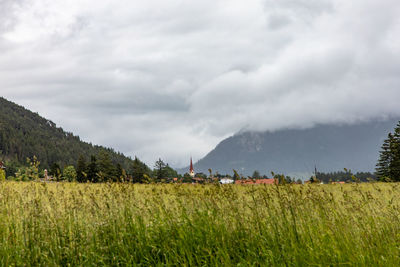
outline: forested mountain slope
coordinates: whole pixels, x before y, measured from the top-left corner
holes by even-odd
[[[132,160],[120,153],[118,153],[111,149],[97,146],[81,141],[79,137],[64,131],[62,128],[56,127],[56,124],[28,110],[5,99],[0,97],[0,160],[15,160],[22,163],[25,162],[26,158],[36,156],[41,163],[41,167],[48,168],[51,164],[56,163],[62,166],[69,165],[75,165],[79,156],[82,155],[88,158],[92,155],[97,155],[102,151],[106,152],[114,163],[119,163],[126,169]]]
[[[293,175],[300,174],[308,175],[314,171],[314,165],[320,171],[325,172],[340,171],[347,168],[355,172],[360,171],[373,172],[378,159],[380,147],[390,131],[395,127],[398,120],[393,119],[385,121],[374,121],[353,125],[320,125],[307,129],[295,129],[256,133],[252,132],[239,133],[220,142],[215,149],[194,165],[195,171],[208,173],[209,168],[222,174],[228,173],[232,175],[232,168],[245,175],[251,175],[255,169],[269,176],[271,171]]]

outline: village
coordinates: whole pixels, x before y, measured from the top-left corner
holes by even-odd
[[[243,185],[268,185],[291,184],[324,184],[324,182],[317,179],[317,171],[309,180],[303,181],[300,179],[295,180],[291,177],[272,173],[273,178],[267,178],[266,175],[256,175],[245,177],[239,174],[233,169],[234,173],[233,177],[229,175],[212,174],[211,170],[209,168],[210,174],[206,175],[200,172],[196,174],[193,164],[192,159],[190,159],[190,164],[189,171],[183,175],[179,175],[178,177],[168,178],[163,179],[159,182],[166,183],[174,183],[197,184],[216,184],[226,185],[230,184]],[[50,175],[48,170],[44,169],[41,176],[37,177],[36,181],[44,182],[75,181],[75,179],[60,179],[52,175]],[[5,173],[6,169],[7,169],[3,161],[0,161],[0,173]],[[330,184],[345,184],[345,181],[329,181]],[[119,182],[134,182],[129,176],[125,179]],[[152,182],[150,179],[148,183]],[[4,179],[6,178],[4,174]]]
[[[196,173],[193,164],[192,159],[190,159],[190,165],[188,174],[190,175],[192,184],[200,184],[213,183],[226,184],[249,185],[267,185],[290,184],[324,184],[324,182],[317,179],[317,170],[315,170],[314,175],[308,180],[304,181],[304,182],[300,179],[295,180],[287,176],[281,175],[272,174],[274,178],[266,178],[266,176],[252,177],[244,177],[240,175],[234,170],[234,177],[228,176],[212,175],[211,170],[210,170],[210,175],[208,176],[202,173]],[[345,181],[330,181],[329,184],[345,184]],[[182,182],[185,180],[178,178],[173,178],[172,181],[174,183]]]

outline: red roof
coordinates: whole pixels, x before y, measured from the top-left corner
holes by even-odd
[[[274,179],[244,179],[242,180],[237,180],[236,179],[235,184],[275,184],[278,182]]]

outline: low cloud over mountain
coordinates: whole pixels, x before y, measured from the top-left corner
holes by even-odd
[[[224,140],[212,151],[194,165],[195,171],[207,173],[210,168],[215,172],[232,174],[234,169],[244,175],[251,175],[256,170],[271,177],[272,172],[308,179],[317,167],[318,172],[334,172],[341,171],[345,168],[354,172],[374,172],[379,155],[379,150],[388,133],[392,132],[398,121],[392,119],[385,121],[373,121],[365,123],[350,125],[318,125],[312,128],[292,130],[281,130],[274,132],[242,132]],[[182,173],[187,172],[188,168],[180,170]]]

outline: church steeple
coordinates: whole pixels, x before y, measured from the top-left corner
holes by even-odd
[[[189,173],[191,177],[194,177],[195,176],[192,160],[192,156],[190,159],[190,172]]]

